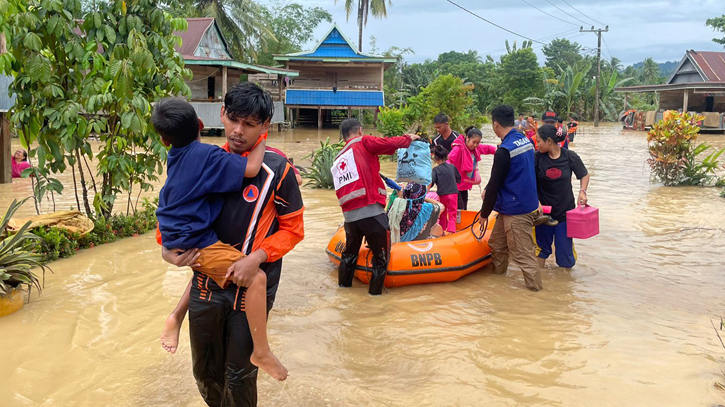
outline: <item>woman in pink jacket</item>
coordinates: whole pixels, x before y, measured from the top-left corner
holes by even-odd
[[[477,165],[480,160],[482,154],[493,155],[496,150],[496,146],[490,145],[480,144],[482,137],[482,132],[473,126],[465,129],[465,135],[460,135],[454,140],[448,161],[457,168],[461,176],[461,181],[458,185],[458,210],[467,210],[468,193],[474,185],[480,184],[481,179],[477,169]]]

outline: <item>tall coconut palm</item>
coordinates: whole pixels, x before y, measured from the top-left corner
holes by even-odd
[[[366,26],[369,12],[372,12],[373,17],[382,18],[387,17],[387,8],[385,0],[345,0],[346,16],[348,20],[354,9],[356,2],[357,4],[357,19],[359,30],[359,45],[358,50],[362,53],[363,35],[363,27]],[[387,5],[392,5],[392,0],[388,0]],[[335,0],[336,5],[339,0]]]
[[[658,64],[651,58],[647,58],[643,61],[642,72],[642,79],[645,84],[659,84],[661,81],[661,72]]]
[[[168,12],[178,17],[210,17],[215,19],[221,30],[235,58],[245,62],[253,62],[256,57],[256,50],[264,47],[268,39],[274,39],[274,35],[269,27],[269,22],[265,19],[260,6],[254,0],[182,0],[178,2],[169,2]]]

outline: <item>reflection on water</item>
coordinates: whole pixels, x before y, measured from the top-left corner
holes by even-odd
[[[597,129],[584,125],[574,147],[591,171],[590,201],[601,210],[601,236],[576,243],[580,262],[570,273],[551,266],[543,271],[544,291],[535,294],[524,289],[521,274],[513,269],[508,276],[497,276],[483,270],[454,283],[397,288],[379,298],[372,298],[358,281],[352,289],[337,289],[335,271],[323,250],[342,218],[333,192],[304,188],[306,238],[286,259],[282,281],[270,322],[270,341],[292,374],[284,385],[260,374],[260,406],[414,406],[531,405],[572,406],[649,405],[653,406],[710,405],[724,402],[711,383],[719,378],[723,352],[708,321],[725,311],[722,246],[725,241],[725,202],[714,188],[666,188],[649,183],[645,133],[620,131],[616,126],[605,125]],[[0,367],[2,406],[203,406],[192,379],[186,325],[177,355],[165,354],[157,341],[162,323],[181,293],[191,273],[165,264],[150,234],[87,250],[72,258],[53,263],[44,293],[21,311],[0,320],[4,354]],[[299,162],[323,140],[337,138],[336,131],[298,130],[271,134],[269,141]],[[0,205],[30,193],[28,180],[0,186]],[[58,209],[68,209],[76,201],[70,192],[57,199]],[[725,136],[705,135],[701,140],[724,148]],[[486,155],[480,165],[485,183],[492,161]],[[482,202],[474,189],[470,205],[477,208]],[[392,174],[395,165],[387,161],[381,171]],[[491,131],[487,129],[484,142],[495,143]],[[70,175],[60,176],[69,187]]]

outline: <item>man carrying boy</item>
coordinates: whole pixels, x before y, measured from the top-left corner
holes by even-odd
[[[278,154],[267,152],[264,157],[262,168],[256,177],[244,179],[241,190],[222,195],[223,209],[212,227],[221,242],[232,245],[247,256],[232,265],[230,278],[233,282],[226,288],[221,288],[201,273],[194,271],[189,308],[189,326],[194,374],[200,393],[209,406],[255,406],[257,402],[257,369],[250,361],[253,349],[253,342],[241,301],[243,288],[251,284],[259,267],[267,275],[267,311],[271,310],[279,283],[283,256],[303,239],[303,203],[294,173],[288,161]],[[221,120],[225,128],[227,143],[222,148],[233,154],[246,155],[266,137],[273,111],[273,103],[269,94],[256,85],[244,82],[235,86],[226,94],[221,113]],[[164,248],[163,256],[166,261],[177,266],[196,266],[199,251],[189,250],[180,254],[172,248]]]
[[[373,254],[372,259],[373,271],[368,292],[372,295],[381,295],[387,270],[390,236],[388,218],[385,212],[386,192],[385,185],[380,177],[379,155],[393,154],[398,148],[407,148],[413,140],[420,139],[417,135],[386,138],[380,138],[368,135],[363,136],[361,123],[355,118],[344,120],[341,124],[341,132],[346,144],[336,158],[331,169],[338,201],[342,208],[345,221],[346,243],[338,269],[339,287],[351,287],[357,263],[357,257],[364,236]]]

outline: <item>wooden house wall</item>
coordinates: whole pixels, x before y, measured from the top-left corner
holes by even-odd
[[[673,110],[682,109],[684,98],[684,90],[679,90],[677,91],[666,91],[660,93],[660,109],[669,110]],[[706,108],[706,94],[700,93],[695,93],[690,89],[688,97],[688,111],[697,112],[703,112]],[[714,99],[713,111],[721,112],[725,112],[725,96],[715,96]]]
[[[680,68],[669,83],[674,84],[686,83],[699,82],[703,82],[702,78],[696,69],[696,68],[688,58]]]
[[[290,63],[289,68],[300,71],[299,76],[293,79],[289,89],[330,89],[334,86],[341,90],[346,89],[370,89],[381,90],[381,65],[341,67],[320,65],[314,66]]]
[[[193,65],[186,65],[192,71],[193,77],[187,84],[191,90],[192,95],[191,99],[197,101],[204,101],[209,100],[208,95],[208,77],[213,76],[215,79],[215,95],[214,100],[220,101],[223,99],[222,88],[222,68],[220,67]],[[229,88],[240,82],[241,78],[241,72],[235,69],[228,69],[228,74],[227,83]]]
[[[250,74],[248,77],[248,81],[259,85],[271,94],[273,101],[281,101],[278,83],[278,75],[274,74],[268,74],[260,73],[258,74]]]

